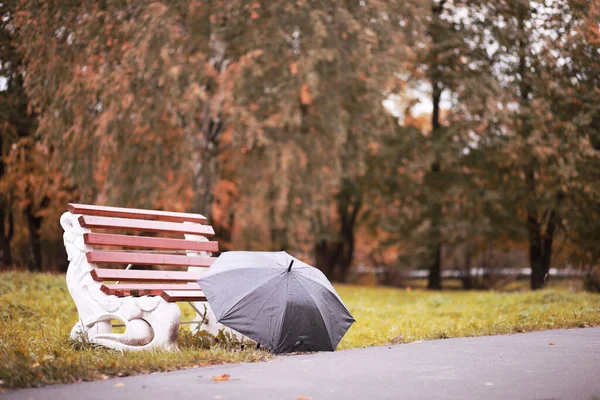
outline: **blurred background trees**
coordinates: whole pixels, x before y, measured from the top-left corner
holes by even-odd
[[[329,278],[344,282],[366,268],[426,269],[429,289],[441,289],[444,269],[459,270],[464,287],[472,288],[471,267],[532,267],[530,287],[543,288],[550,267],[592,267],[600,260],[600,30],[600,5],[583,0],[489,2],[449,0],[370,1],[171,1],[105,0],[94,2],[32,0],[0,3],[0,265],[27,266],[32,270],[60,270],[66,266],[57,219],[68,201],[197,212],[209,216],[223,249],[289,250],[316,264]]]

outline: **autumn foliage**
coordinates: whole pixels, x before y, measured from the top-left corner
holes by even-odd
[[[321,2],[175,0],[168,2],[107,0],[91,2],[30,0],[0,4],[0,151],[0,265],[28,265],[31,270],[61,269],[65,265],[57,219],[68,201],[203,213],[213,222],[222,249],[288,250],[312,262],[334,280],[347,280],[356,265],[422,268],[430,270],[430,288],[441,288],[440,273],[443,267],[464,268],[487,265],[492,253],[506,267],[533,267],[532,288],[542,287],[549,266],[591,266],[600,259],[600,158],[599,8],[593,1],[561,0],[551,4],[518,0],[500,3],[438,0]]]

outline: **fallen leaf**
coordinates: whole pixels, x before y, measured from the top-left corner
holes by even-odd
[[[226,374],[222,374],[224,375],[217,376],[213,376],[212,379],[214,381],[226,381],[230,380],[230,375]]]
[[[401,332],[400,334],[392,339],[391,338],[391,343],[396,344],[398,344],[402,342],[403,338],[403,334]]]
[[[550,346],[554,346],[555,344],[551,342],[549,344]]]
[[[40,366],[40,365],[37,361],[35,364],[34,362],[31,366],[31,368],[36,368]]]
[[[312,400],[312,397],[306,396],[299,396],[298,395],[297,400]]]
[[[103,373],[100,377],[100,380],[105,380],[109,379],[109,376],[104,374]]]
[[[125,387],[125,384],[121,382],[116,383],[114,386],[117,387]]]
[[[259,18],[259,14],[257,12],[253,11],[252,10],[251,17],[250,15],[251,19],[255,20],[255,19]]]

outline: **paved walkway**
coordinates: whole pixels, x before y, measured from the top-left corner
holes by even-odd
[[[437,340],[410,344],[280,357],[266,363],[227,365],[67,385],[59,385],[0,394],[1,399],[100,399],[104,400],[127,399],[161,400],[174,399],[316,399],[522,399],[526,400],[565,399],[600,400],[600,328],[590,328],[539,332],[502,336]],[[212,376],[230,375],[229,381],[213,381]]]

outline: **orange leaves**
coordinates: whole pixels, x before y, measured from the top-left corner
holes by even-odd
[[[226,374],[223,374],[218,376],[214,376],[213,375],[212,380],[217,382],[220,381],[229,381],[230,379],[230,375]]]
[[[379,143],[372,141],[370,141],[367,146],[371,155],[376,155],[378,152],[380,145]]]
[[[129,93],[128,93],[121,97],[121,105],[124,110],[129,109],[134,100],[134,98],[133,94]]]
[[[301,88],[300,95],[301,104],[306,105],[310,105],[312,102],[312,98],[310,93],[308,84],[304,83]]]
[[[258,19],[260,15],[258,14],[256,10],[260,8],[261,6],[259,2],[258,1],[254,1],[252,4],[252,11],[250,17],[253,21],[254,20]]]
[[[291,62],[289,68],[290,68],[290,72],[292,75],[296,75],[298,72],[298,66],[296,62]]]

